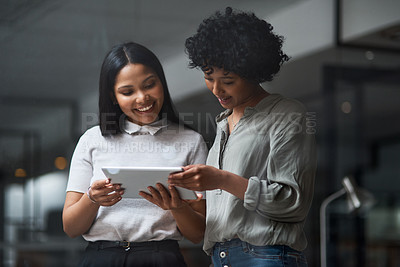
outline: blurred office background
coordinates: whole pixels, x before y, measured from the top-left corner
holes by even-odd
[[[292,57],[272,83],[263,85],[268,91],[299,99],[309,108],[307,130],[316,133],[319,150],[319,161],[314,200],[306,225],[309,244],[306,252],[310,266],[321,266],[320,249],[320,207],[324,199],[342,188],[342,178],[350,174],[358,186],[375,196],[375,205],[360,212],[349,213],[346,208],[346,195],[339,197],[326,206],[326,266],[388,267],[400,266],[400,15],[400,2],[396,0],[220,0],[216,1],[172,0],[85,0],[0,0],[0,262],[0,266],[74,266],[86,244],[81,238],[70,239],[63,233],[61,218],[70,159],[77,140],[84,131],[97,123],[97,89],[100,66],[105,54],[114,44],[131,40],[144,44],[158,55],[164,66],[171,94],[184,120],[200,131],[211,146],[215,131],[214,116],[221,111],[218,103],[206,88],[200,71],[188,69],[184,46],[185,39],[195,32],[198,24],[210,14],[227,6],[252,12],[272,23],[277,33],[285,36],[284,51]],[[209,258],[201,251],[201,246],[182,242],[182,250],[190,267],[210,265]]]

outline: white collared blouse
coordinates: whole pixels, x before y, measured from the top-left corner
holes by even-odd
[[[71,163],[67,191],[85,193],[93,181],[106,178],[101,170],[102,166],[123,166],[149,167],[153,166],[170,167],[185,166],[191,164],[204,164],[207,156],[207,148],[201,135],[194,131],[179,125],[168,122],[164,119],[146,126],[142,126],[126,121],[124,125],[124,130],[121,134],[107,137],[102,136],[98,125],[86,131],[81,137],[75,149]],[[88,232],[83,235],[84,239],[88,241],[96,241],[100,240],[142,242],[168,239],[179,240],[183,238],[177,227],[174,219],[170,212],[162,209],[144,199],[123,199],[112,207],[100,207],[96,218]]]

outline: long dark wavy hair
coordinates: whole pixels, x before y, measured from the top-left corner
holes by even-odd
[[[275,34],[272,25],[265,21],[256,17],[254,13],[248,13],[240,11],[234,11],[231,7],[227,7],[224,13],[218,11],[202,22],[194,35],[186,39],[185,46],[185,50],[189,57],[189,67],[194,68],[199,68],[205,71],[212,70],[213,67],[222,68],[226,71],[235,73],[241,77],[253,82],[260,83],[272,80],[275,74],[279,72],[281,66],[285,61],[290,60],[288,56],[282,52],[283,37]]]
[[[122,68],[129,64],[142,64],[149,67],[156,72],[162,84],[164,93],[164,101],[161,109],[159,115],[165,117],[170,121],[179,124],[180,121],[170,96],[164,72],[160,62],[153,52],[142,45],[132,42],[120,44],[115,46],[109,51],[104,60],[101,68],[99,84],[99,108],[100,128],[103,136],[110,135],[114,135],[122,132],[121,124],[124,123],[125,116],[118,104],[115,104],[114,86],[115,86],[116,77]]]

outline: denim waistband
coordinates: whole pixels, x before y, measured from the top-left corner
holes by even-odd
[[[234,239],[228,240],[223,242],[219,242],[215,243],[214,247],[234,247],[239,246],[247,243],[243,241],[238,238],[236,238]]]
[[[258,245],[253,245],[248,243],[248,242],[243,241],[238,238],[236,238],[222,242],[216,242],[213,249],[223,249],[227,248],[234,247],[242,246],[243,248],[247,248],[250,246],[254,246],[256,247]],[[282,250],[284,252],[298,252],[298,251],[286,245],[260,245],[258,246],[274,248]]]

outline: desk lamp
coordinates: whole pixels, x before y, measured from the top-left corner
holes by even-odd
[[[327,240],[326,209],[329,204],[334,200],[345,194],[347,195],[348,213],[355,211],[364,212],[370,209],[374,204],[375,200],[372,194],[361,188],[357,187],[357,186],[352,177],[347,176],[342,179],[343,188],[329,196],[322,202],[320,209],[320,238],[321,267],[327,267]]]

